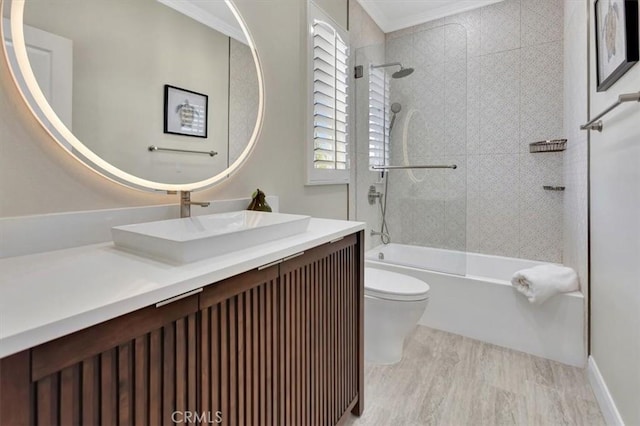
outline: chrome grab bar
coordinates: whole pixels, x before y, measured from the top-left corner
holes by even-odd
[[[408,169],[457,169],[457,165],[417,165],[395,166],[377,166],[375,165],[371,167],[371,169],[384,171],[385,170]]]
[[[187,153],[206,154],[212,157],[218,154],[217,152],[213,151],[202,151],[188,150],[180,149],[164,148],[153,145],[152,145],[148,147],[149,152],[160,151],[181,152]]]
[[[639,92],[624,94],[619,95],[618,100],[595,117],[585,124],[580,126],[580,130],[596,130],[600,133],[603,129],[603,124],[600,118],[607,114],[616,108],[623,103],[630,102],[640,102],[640,90]]]

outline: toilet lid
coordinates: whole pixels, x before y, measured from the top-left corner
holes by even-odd
[[[423,300],[428,299],[429,285],[423,281],[407,275],[397,273],[375,268],[365,268],[365,295],[367,295],[383,299],[408,301]]]

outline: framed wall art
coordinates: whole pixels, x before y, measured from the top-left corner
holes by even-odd
[[[164,85],[164,133],[205,138],[207,137],[208,95],[203,94],[169,85]]]
[[[639,59],[640,54],[639,49],[638,10],[638,0],[595,0],[595,26],[597,81],[597,92],[605,91],[632,67]]]

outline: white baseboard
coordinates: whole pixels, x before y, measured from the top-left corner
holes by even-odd
[[[588,364],[588,378],[597,400],[606,423],[611,426],[624,426],[624,423],[618,411],[614,401],[602,376],[593,357],[589,355]]]

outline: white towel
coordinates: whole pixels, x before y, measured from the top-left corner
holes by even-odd
[[[549,264],[547,265],[542,265],[527,269],[520,270],[513,275],[511,282],[514,287],[528,298],[529,302],[533,304],[541,304],[549,298],[559,293],[564,293],[579,290],[579,285],[578,276],[572,268],[557,265]]]

